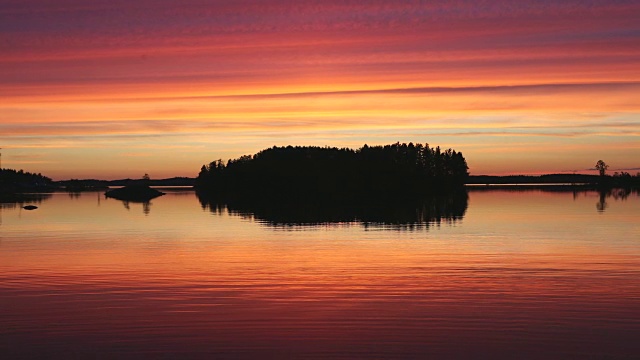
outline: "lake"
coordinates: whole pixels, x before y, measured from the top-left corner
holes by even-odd
[[[427,200],[419,203],[314,208],[313,204],[286,209],[280,204],[218,204],[199,199],[192,191],[174,189],[147,204],[121,202],[94,191],[78,194],[54,193],[29,200],[40,208],[30,212],[13,203],[0,204],[0,353],[3,359],[30,358],[70,359],[75,358],[344,358],[625,359],[640,358],[640,198],[639,193],[500,189],[477,187],[454,199]]]

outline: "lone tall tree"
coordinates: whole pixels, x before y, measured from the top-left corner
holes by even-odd
[[[598,160],[595,166],[595,169],[599,171],[600,176],[602,176],[604,177],[606,173],[606,170],[610,167],[604,161],[600,160]]]

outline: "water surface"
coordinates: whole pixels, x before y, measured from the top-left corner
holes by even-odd
[[[0,352],[10,358],[317,358],[426,358],[640,358],[640,198],[637,193],[558,192],[541,190],[519,191],[477,189],[454,202],[423,202],[420,206],[393,204],[393,211],[336,210],[337,218],[326,211],[292,219],[275,204],[271,208],[214,204],[199,200],[192,191],[172,191],[146,205],[107,199],[100,193],[56,194],[34,200],[40,209],[28,212],[16,204],[0,204]]]

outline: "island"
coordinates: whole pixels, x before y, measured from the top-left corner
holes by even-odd
[[[261,151],[254,155],[247,155],[225,162],[218,160],[202,167],[196,182],[196,188],[199,193],[217,197],[255,199],[310,201],[340,201],[346,198],[354,199],[391,198],[411,198],[463,187],[468,176],[468,167],[463,154],[452,149],[443,150],[438,147],[432,148],[428,144],[396,143],[382,146],[371,146],[365,145],[358,149],[327,147],[301,146],[272,147]]]
[[[110,190],[104,193],[106,197],[107,197],[125,201],[146,202],[154,198],[164,195],[166,193],[153,189],[146,185],[142,184],[134,184],[115,189]]]

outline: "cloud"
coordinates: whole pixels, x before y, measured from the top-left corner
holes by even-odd
[[[590,81],[595,73],[606,79],[629,79],[619,73],[633,71],[639,57],[637,21],[640,6],[631,2],[600,3],[566,2],[555,4],[550,2],[520,3],[496,0],[490,4],[465,1],[449,3],[354,1],[327,1],[191,2],[163,1],[161,6],[151,1],[105,3],[65,1],[57,5],[42,1],[4,3],[0,15],[0,31],[5,34],[0,79],[5,85],[86,86],[96,91],[96,85],[110,85],[120,88],[132,84],[152,86],[203,83],[218,88],[245,85],[309,84],[311,79],[317,86],[346,79],[346,83],[416,79],[424,83],[455,81],[486,82],[497,79],[507,84],[515,79],[557,81],[561,79]]]
[[[620,168],[614,170],[625,171],[640,171],[640,167],[633,167],[631,168]]]
[[[640,81],[631,81],[621,82],[568,83],[527,84],[521,85],[475,86],[451,87],[427,87],[395,88],[363,90],[315,91],[311,92],[256,94],[230,95],[211,96],[179,97],[175,99],[237,99],[278,98],[319,97],[324,96],[347,95],[347,96],[377,94],[396,94],[401,95],[424,94],[483,93],[518,95],[516,94],[576,92],[593,91],[640,91]]]
[[[190,0],[88,1],[3,0],[0,9],[0,48],[0,143],[25,151],[87,149],[86,154],[71,150],[75,156],[92,156],[116,148],[133,163],[151,160],[163,164],[166,157],[143,156],[160,147],[177,146],[175,153],[233,146],[237,152],[275,141],[351,143],[403,138],[450,141],[466,144],[478,152],[498,143],[565,150],[592,141],[594,147],[616,143],[621,157],[638,158],[640,90],[638,13],[640,5],[637,1],[586,2],[577,0],[524,2],[501,0],[480,3],[468,0],[449,2],[353,0],[272,0],[256,1]]]
[[[154,155],[152,153],[138,152],[123,152],[117,155],[120,155],[118,156],[131,157],[150,157]]]

